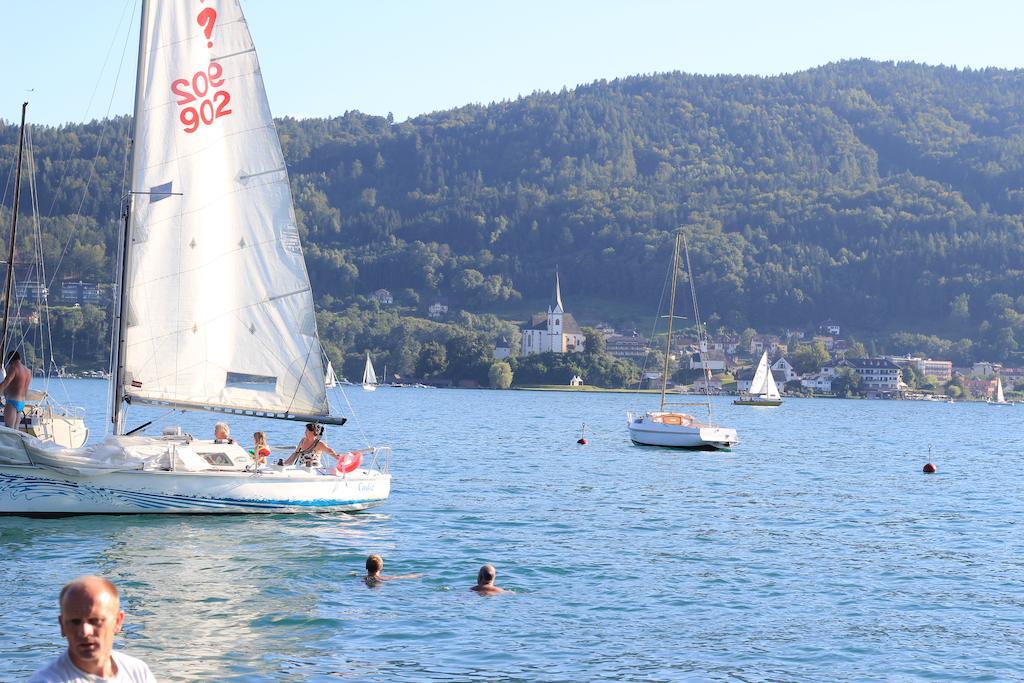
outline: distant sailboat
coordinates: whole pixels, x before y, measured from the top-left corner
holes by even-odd
[[[325,371],[325,387],[330,388],[335,388],[338,384],[338,380],[332,364],[328,359]]]
[[[373,367],[369,352],[367,352],[363,376],[362,387],[365,391],[374,391],[378,381]]]
[[[1014,405],[1010,402],[1005,400],[1002,383],[1000,377],[997,377],[997,383],[995,400],[989,399],[988,403],[992,405]]]
[[[734,401],[734,405],[761,406],[780,406],[782,402],[780,393],[768,362],[768,353],[764,352],[757,367],[748,392],[741,394],[740,398]]]

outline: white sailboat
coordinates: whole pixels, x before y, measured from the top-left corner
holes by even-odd
[[[680,262],[680,245],[686,246],[681,232],[676,235],[673,261],[668,326],[659,410],[640,414],[627,413],[627,427],[633,444],[692,449],[728,449],[738,443],[738,436],[735,429],[717,426],[711,423],[711,407],[708,387],[711,372],[705,367],[705,383],[706,407],[709,419],[706,423],[687,413],[665,409],[699,404],[666,402],[666,397],[676,292]],[[689,257],[687,250],[686,259],[693,307],[700,347],[703,353],[708,347],[700,320]]]
[[[335,388],[338,384],[338,379],[332,363],[324,353],[323,360],[325,365],[324,372],[324,383],[326,388]]]
[[[24,408],[18,423],[18,429],[43,441],[50,442],[63,447],[76,448],[83,446],[88,438],[89,431],[85,424],[82,409],[64,406],[55,403],[47,392],[30,389],[25,397]],[[24,102],[22,108],[17,157],[11,226],[9,237],[2,323],[0,327],[0,359],[5,361],[8,355],[8,327],[11,305],[14,298],[14,269],[20,202],[22,167],[26,136],[26,115],[28,103]],[[0,365],[0,379],[6,376],[6,369]],[[44,325],[48,326],[50,318],[46,315]],[[46,307],[45,294],[41,306]]]
[[[240,445],[196,440],[172,426],[160,437],[131,436],[142,428],[126,429],[128,408],[137,404],[335,425],[346,422],[330,415],[310,287],[294,217],[286,168],[249,31],[238,2],[217,3],[215,24],[196,17],[213,9],[191,4],[145,0],[142,5],[130,186],[120,259],[111,405],[114,433],[98,446],[76,449],[60,448],[11,429],[0,428],[0,513],[33,514],[354,511],[380,504],[390,495],[389,447],[368,447],[332,467],[257,467]]]
[[[362,385],[363,390],[368,391],[373,391],[376,389],[378,381],[374,370],[369,352],[367,352],[365,361]]]
[[[986,402],[992,405],[1014,405],[1010,402],[1006,401],[1001,380],[1001,377],[997,377],[997,384],[996,388],[995,399],[990,399]]]
[[[741,394],[740,398],[734,401],[734,405],[761,406],[778,406],[782,404],[781,395],[770,368],[767,352],[764,352],[757,367],[748,392]]]

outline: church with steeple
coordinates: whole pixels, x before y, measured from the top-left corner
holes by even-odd
[[[583,351],[585,340],[584,334],[572,315],[565,312],[561,297],[559,276],[556,270],[553,294],[547,313],[539,313],[532,316],[529,326],[522,330],[520,355],[524,356],[545,352],[566,353]]]

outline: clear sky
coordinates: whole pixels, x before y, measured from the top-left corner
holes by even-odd
[[[338,115],[351,108],[378,115],[393,112],[397,120],[473,102],[485,103],[606,78],[665,71],[773,74],[796,71],[845,58],[868,57],[976,67],[1024,67],[1024,0],[695,0],[391,0],[387,2],[356,2],[349,0],[242,0],[260,57],[274,114],[301,117]],[[44,123],[76,122],[130,111],[137,44],[137,0],[0,0],[4,30],[0,76],[0,119],[15,120],[28,88],[32,121]],[[113,82],[124,53],[118,88]]]

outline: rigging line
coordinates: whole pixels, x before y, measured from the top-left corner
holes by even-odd
[[[672,267],[670,266],[666,273],[659,299],[654,320],[649,338],[648,339],[653,341],[657,328],[658,322],[660,318],[660,313],[671,278]],[[649,357],[649,353],[645,353],[640,375],[634,395],[635,399],[639,397]]]
[[[125,16],[125,12],[129,5],[139,0],[126,0],[121,12],[121,16],[115,28],[92,92],[90,96],[84,113],[82,119],[84,121],[88,120],[93,101],[98,91],[111,53],[116,43],[117,36],[120,31]],[[53,194],[50,206],[46,214],[51,216],[72,164],[65,163],[61,177]],[[66,162],[69,160],[65,158],[60,161]],[[134,16],[134,7],[133,5],[132,16]]]
[[[122,51],[104,118],[104,123],[97,142],[96,152],[91,162],[88,176],[77,211],[66,243],[54,269],[54,279],[59,271],[70,246],[72,240],[80,225],[83,208],[95,175],[98,158],[104,147],[103,143],[111,126],[110,115],[124,63],[124,59],[131,34],[130,30],[126,32]],[[56,192],[53,200],[56,201]],[[134,17],[134,8],[132,14]]]
[[[368,449],[373,446],[363,429],[361,421],[358,417],[350,401],[344,388],[339,386],[343,397],[344,398],[350,414],[352,418],[351,422],[355,425],[360,437]]]
[[[709,345],[706,332],[701,321],[691,263],[687,242],[683,233],[683,242],[686,259],[687,272],[690,289],[695,321],[697,326],[698,342],[702,367],[705,379],[704,390],[709,419],[709,423],[712,419],[712,410],[710,398],[710,383],[712,374],[710,370],[708,361]]]

